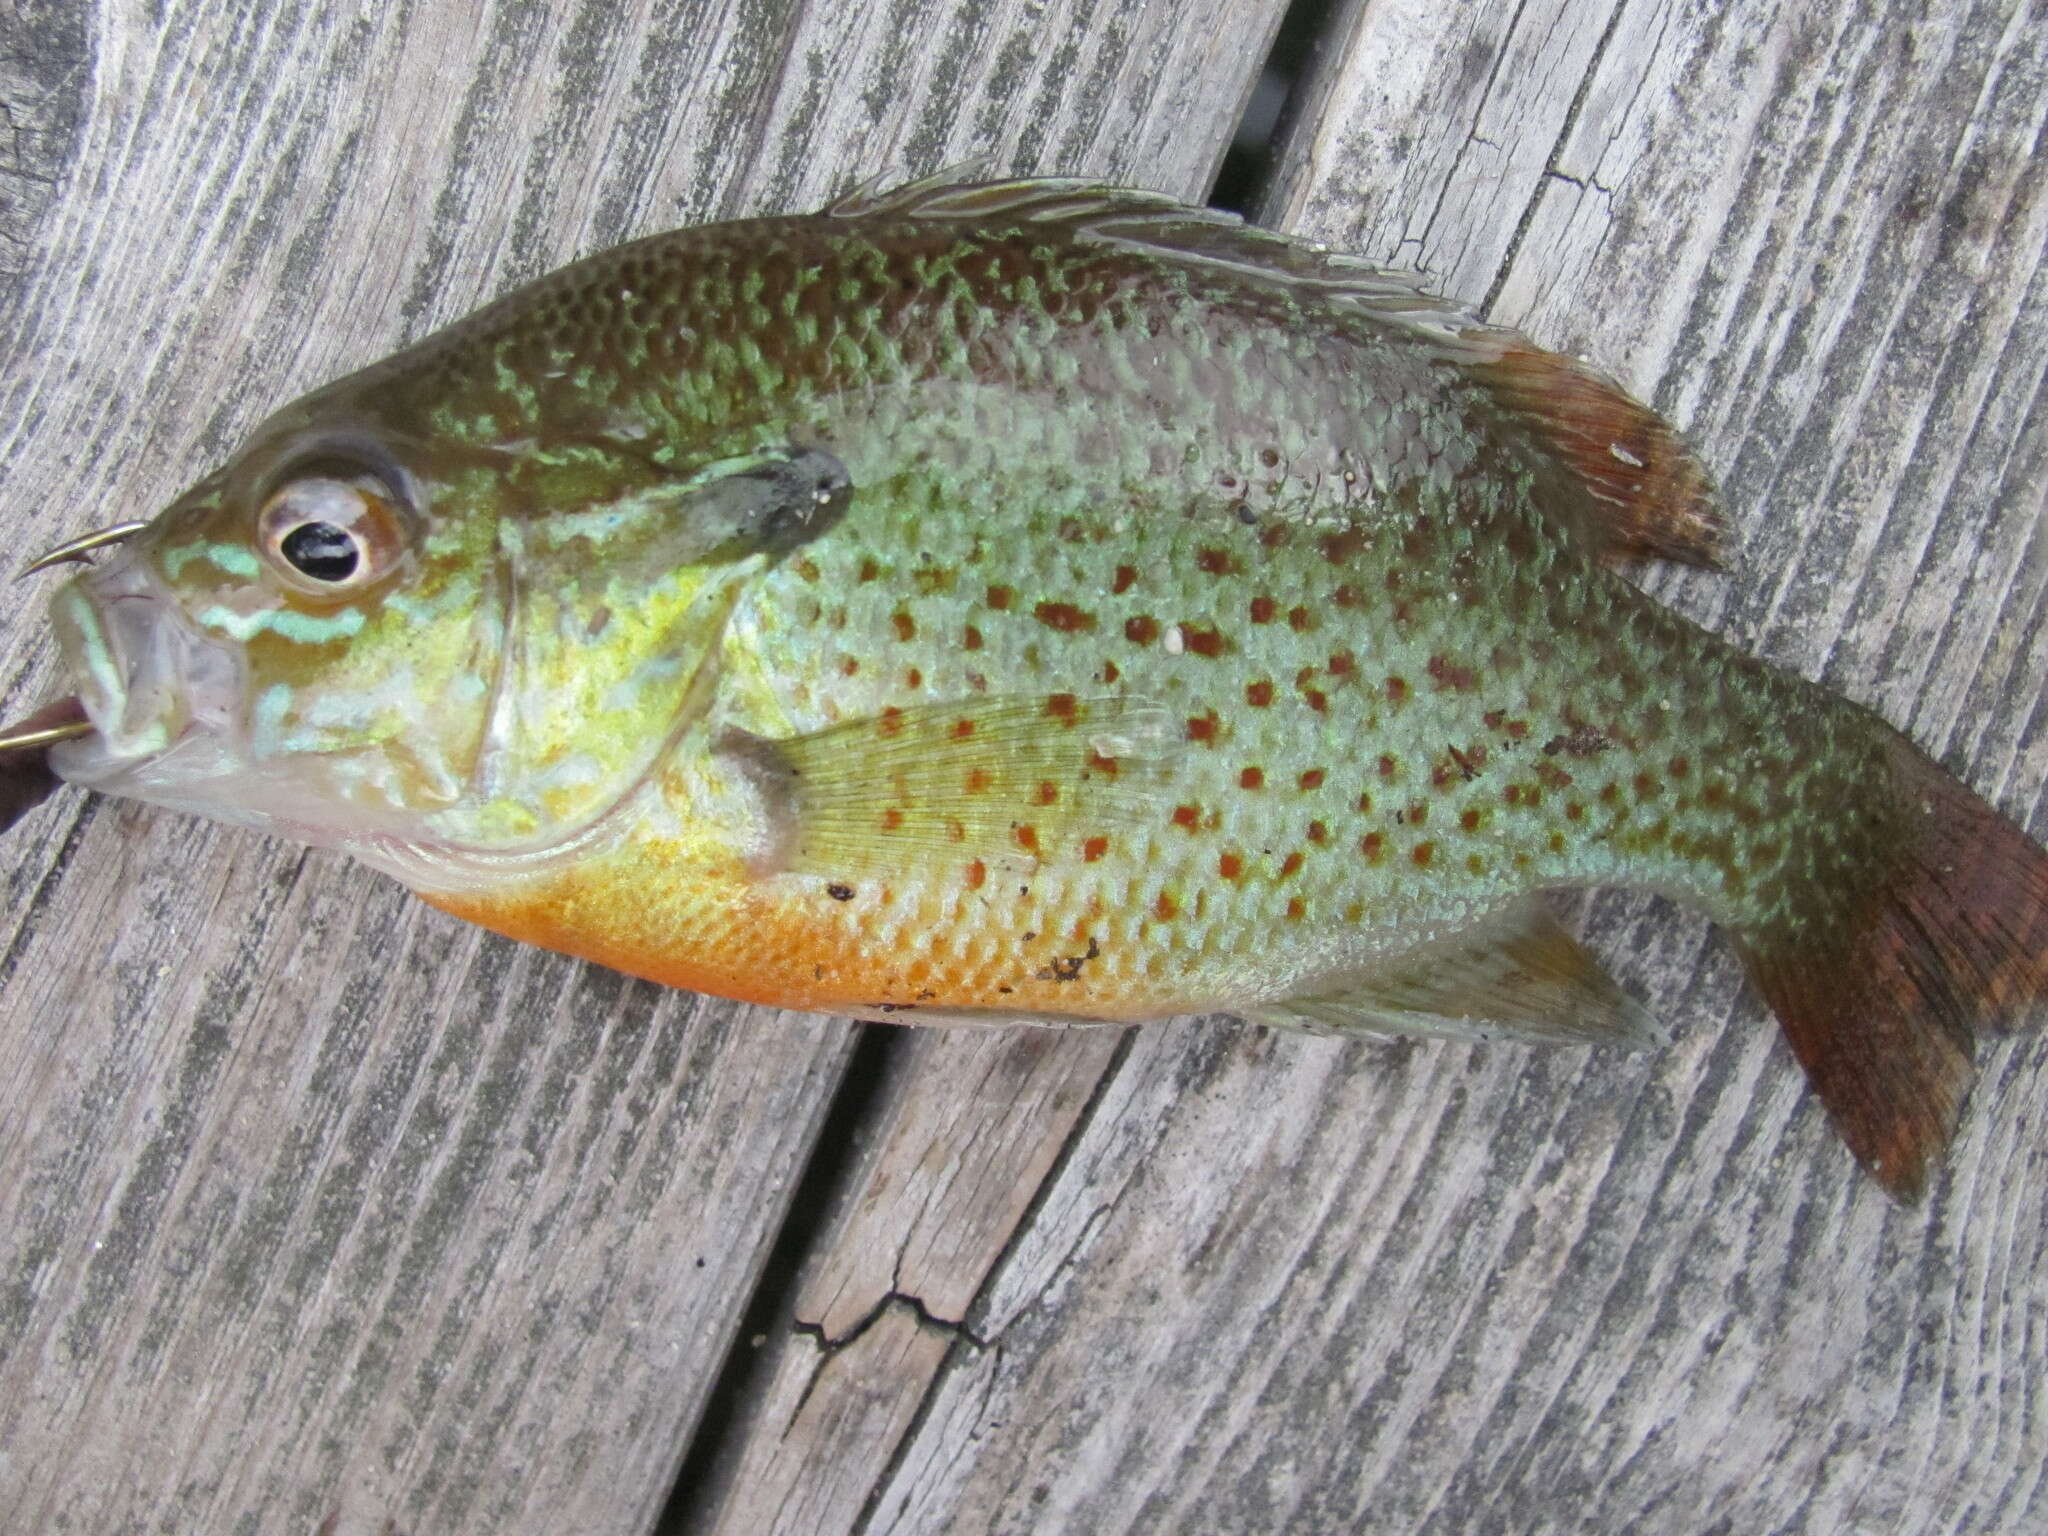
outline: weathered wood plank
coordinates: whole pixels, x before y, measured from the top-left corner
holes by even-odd
[[[1018,1228],[1128,1033],[1108,1030],[902,1031],[889,1088],[870,1112],[872,1149],[845,1174],[842,1206],[818,1231],[784,1330],[764,1342],[761,1388],[736,1429],[727,1474],[692,1504],[693,1529],[735,1533],[780,1531],[814,1536],[854,1529],[880,1475],[949,1354],[961,1321]]]
[[[1870,1530],[2023,1532],[2042,1522],[2048,1160],[2038,1146],[2048,1064],[2038,1038],[1988,1047],[1958,1148],[1922,1210],[1896,1210],[1851,1166],[1719,941],[1660,902],[1605,897],[1590,905],[1592,940],[1680,1035],[1661,1055],[1310,1041],[1204,1021],[1138,1032],[984,1280],[991,1233],[951,1260],[900,1268],[903,1241],[978,1139],[1027,1136],[930,1113],[993,1048],[982,1041],[925,1049],[878,1109],[877,1150],[856,1173],[779,1339],[722,1529]],[[1768,654],[1882,706],[2040,834],[2048,769],[2048,492],[2047,27],[2025,0],[1897,8],[1551,0],[1510,9],[1382,0],[1347,11],[1269,203],[1276,222],[1413,267],[1554,344],[1602,359],[1690,428],[1724,478],[1745,551],[1733,578],[1649,574],[1659,593]]]
[[[333,859],[163,814],[63,794],[4,845],[0,1021],[0,1507],[25,1529],[613,1530],[647,1526],[662,1503],[848,1053],[846,1025],[709,1005],[499,942],[418,907],[387,882]],[[0,464],[17,552],[152,506],[207,467],[272,405],[580,251],[666,224],[804,205],[881,166],[926,167],[975,152],[1198,188],[1220,152],[1276,15],[1271,5],[1046,4],[1041,0],[842,6],[433,0],[382,15],[263,4],[161,6],[110,0],[95,10],[14,9],[0,44],[0,83],[40,134],[0,159],[9,304],[0,316]],[[50,678],[40,613],[25,603],[0,616],[6,704],[18,712]]]

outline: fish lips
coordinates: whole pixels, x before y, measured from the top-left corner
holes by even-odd
[[[95,733],[52,746],[49,764],[62,779],[92,788],[157,800],[173,781],[214,777],[242,765],[240,718],[246,690],[243,665],[236,651],[199,633],[141,562],[126,552],[66,583],[51,600],[51,620],[65,668]]]

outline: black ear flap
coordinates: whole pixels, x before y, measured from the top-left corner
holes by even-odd
[[[782,445],[704,467],[681,484],[675,513],[689,524],[692,544],[701,542],[697,563],[723,563],[761,553],[783,556],[824,533],[841,519],[852,501],[853,485],[845,467],[837,457],[820,448]]]
[[[524,457],[506,469],[506,484],[524,504],[530,555],[590,538],[607,545],[606,559],[653,577],[684,568],[728,564],[762,553],[779,558],[830,530],[847,512],[855,489],[845,465],[826,449],[783,442],[765,445],[742,455],[695,464],[670,465],[644,452],[640,445],[601,437],[553,444],[547,456]]]

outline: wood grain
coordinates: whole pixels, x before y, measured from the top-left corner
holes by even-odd
[[[70,792],[27,818],[5,844],[0,981],[0,1523],[23,1530],[634,1530],[656,1521],[849,1055],[849,1027],[671,995],[470,931],[333,857]],[[1091,170],[1194,193],[1212,172],[1277,17],[1273,4],[898,3],[869,5],[437,0],[359,15],[347,8],[106,0],[96,8],[12,7],[0,36],[0,92],[43,135],[0,164],[8,305],[0,313],[0,460],[13,549],[23,555],[88,527],[147,512],[225,453],[270,407],[577,253],[644,230],[760,209],[809,207],[858,176],[993,152],[998,164]],[[6,706],[23,713],[51,680],[37,604],[0,612]]]
[[[1702,924],[1650,899],[1603,897],[1580,905],[1593,943],[1678,1034],[1663,1054],[1309,1041],[1207,1020],[1141,1030],[1113,1063],[1042,1181],[1045,1144],[1010,1126],[955,1126],[929,1108],[987,1069],[987,1041],[923,1045],[874,1108],[873,1151],[852,1170],[768,1356],[739,1475],[706,1526],[723,1530],[1734,1531],[2021,1532],[2048,1522],[2044,1420],[2048,1055],[2037,1035],[1988,1046],[1958,1145],[1922,1208],[1894,1209],[1842,1152],[1728,953]],[[1512,8],[1375,0],[1350,6],[1300,107],[1267,207],[1271,220],[1408,267],[1554,345],[1598,358],[1689,428],[1723,479],[1743,549],[1732,576],[1646,571],[1652,590],[1751,647],[1882,707],[2040,836],[2048,771],[2048,413],[2047,29],[2040,5],[1533,3]],[[905,1267],[903,1239],[949,1187],[989,1177],[965,1147],[1013,1142],[1015,1232]]]

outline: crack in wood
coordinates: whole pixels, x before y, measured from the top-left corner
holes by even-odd
[[[1577,87],[1557,133],[1547,163],[1547,174],[1554,173],[1557,159],[1575,131],[1598,73],[1620,24],[1626,6],[1616,3],[1611,10],[1600,38],[1587,61]],[[1544,195],[1543,178],[1538,178],[1505,246],[1489,288],[1477,308],[1480,314],[1489,318],[1515,267],[1523,244],[1537,216]]]

